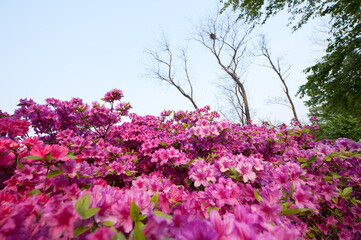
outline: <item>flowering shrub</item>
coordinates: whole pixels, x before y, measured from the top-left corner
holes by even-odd
[[[217,239],[361,239],[361,184],[361,143],[346,139],[315,141],[313,131],[318,126],[283,125],[279,128],[252,125],[242,126],[225,121],[217,121],[218,115],[207,107],[190,112],[164,111],[159,117],[128,114],[130,105],[121,101],[123,95],[122,91],[115,89],[105,95],[103,104],[95,102],[88,106],[76,97],[69,101],[47,99],[44,105],[23,98],[13,116],[0,111],[0,239]],[[35,136],[28,136],[29,126],[35,131]],[[121,118],[129,116],[130,121],[121,123]]]

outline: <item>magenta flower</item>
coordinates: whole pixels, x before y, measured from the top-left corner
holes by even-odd
[[[238,172],[242,175],[243,179],[243,182],[247,183],[249,181],[254,182],[255,178],[256,180],[256,175],[254,171],[253,173],[253,166],[251,163],[242,161],[238,163],[235,168],[237,172]]]
[[[224,215],[223,218],[223,220],[219,213],[215,210],[211,210],[210,215],[210,219],[209,219],[212,224],[213,228],[218,232],[219,238],[217,239],[222,240],[226,240],[230,238],[229,234],[230,235],[233,232],[234,228],[234,216],[232,215]]]
[[[35,156],[39,157],[43,159],[46,157],[44,156],[51,152],[51,145],[46,145],[44,146],[38,145],[36,146],[30,151],[29,155],[31,156]],[[28,159],[27,161],[30,162],[32,161]]]
[[[72,202],[67,202],[61,206],[59,210],[53,214],[50,213],[45,216],[44,222],[50,226],[50,235],[51,239],[59,239],[60,237],[64,237],[73,238],[74,236],[75,222],[80,219],[80,217],[74,208]]]
[[[192,165],[189,172],[189,178],[193,180],[194,181],[194,185],[195,187],[199,187],[200,185],[207,186],[209,181],[215,182],[216,180],[215,176],[215,172],[210,163],[207,163],[202,159],[195,161]]]
[[[150,215],[148,218],[148,222],[143,231],[144,234],[147,239],[157,240],[161,240],[166,238],[169,237],[169,225],[168,221],[164,218],[158,217],[154,215]]]
[[[177,236],[177,239],[182,240],[217,240],[218,238],[218,233],[211,227],[209,223],[205,221],[195,220],[186,225],[182,231],[181,230],[180,236]]]
[[[87,236],[87,240],[108,240],[112,239],[115,234],[113,231],[106,227],[99,227],[94,233],[90,234]]]
[[[295,201],[296,206],[300,208],[309,208],[313,209],[317,207],[316,206],[313,201],[314,201],[311,191],[305,187],[299,184],[295,184],[294,188],[295,190],[293,194],[292,193],[292,197]]]
[[[260,214],[260,215],[264,217],[267,222],[277,222],[278,218],[278,216],[282,211],[282,207],[278,203],[274,204],[270,204],[269,202],[264,199],[263,198],[259,206],[258,211]]]
[[[123,97],[123,93],[122,90],[116,89],[114,89],[106,93],[103,99],[106,102],[114,102],[115,100],[119,100]]]

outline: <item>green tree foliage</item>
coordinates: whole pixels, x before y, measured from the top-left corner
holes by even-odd
[[[291,17],[289,18],[294,30],[297,30],[311,19],[319,17],[329,16],[331,29],[325,56],[319,62],[304,71],[308,74],[307,83],[301,86],[298,93],[302,97],[307,96],[310,98],[306,101],[306,105],[310,107],[311,114],[319,116],[320,120],[329,124],[336,119],[351,119],[357,126],[361,126],[361,0],[245,0],[229,0],[224,2],[224,6],[223,10],[230,7],[235,11],[240,13],[239,17],[253,24],[262,24],[266,22],[268,18],[278,13],[283,10],[287,10]],[[342,136],[342,133],[338,133],[337,136]]]

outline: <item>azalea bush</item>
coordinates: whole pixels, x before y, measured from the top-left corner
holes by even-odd
[[[114,89],[106,94],[101,103],[95,102],[90,105],[77,98],[67,101],[47,99],[45,104],[39,104],[27,99],[22,99],[17,110],[11,115],[0,110],[0,239],[242,239],[361,239],[361,184],[361,143],[346,139],[316,141],[314,135],[317,125],[300,127],[296,124],[274,128],[264,124],[260,126],[252,124],[242,126],[218,119],[219,115],[208,107],[189,112],[164,111],[160,116],[141,116],[129,112],[131,105],[122,101],[123,94],[121,90]]]

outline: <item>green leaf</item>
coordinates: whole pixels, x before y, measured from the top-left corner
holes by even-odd
[[[152,202],[154,202],[154,208],[152,209],[156,209],[156,208],[158,204],[159,199],[158,194],[158,192],[157,192],[152,196],[151,201]]]
[[[303,168],[307,166],[309,164],[306,163],[304,163],[299,166],[302,168]]]
[[[333,177],[334,178],[340,178],[343,177],[334,172],[330,172],[330,173]]]
[[[338,202],[338,198],[336,197],[332,197],[331,199],[336,205]]]
[[[187,182],[188,186],[192,186],[192,182],[193,183],[191,179],[187,178]]]
[[[40,160],[44,158],[37,156],[27,156],[23,158],[25,159],[36,160]]]
[[[47,178],[51,178],[59,175],[65,172],[61,170],[56,170],[54,171],[49,172],[46,176]]]
[[[301,209],[282,209],[282,213],[285,215],[294,215],[302,212]]]
[[[234,167],[229,167],[229,169],[235,176],[239,176],[239,174]]]
[[[23,164],[20,160],[21,159],[17,158],[17,167],[18,169],[22,169],[24,165]]]
[[[141,227],[139,223],[137,223],[135,224],[134,235],[134,240],[145,240],[145,237],[141,229]]]
[[[340,149],[343,154],[347,154],[347,152],[342,148],[340,148]]]
[[[287,196],[287,193],[286,192],[282,187],[281,191],[283,194],[283,195]]]
[[[297,157],[297,160],[302,163],[306,163],[307,161],[308,160],[303,157]]]
[[[84,212],[89,209],[90,203],[90,197],[89,193],[88,193],[79,198],[78,200],[75,204],[74,207],[79,214],[80,215],[83,217]]]
[[[87,209],[80,214],[81,215],[83,219],[88,219],[95,215],[100,209],[101,208],[90,208],[88,209]]]
[[[261,197],[258,189],[257,189],[253,191],[255,192],[254,193],[256,200],[260,203],[262,199],[262,197]]]
[[[292,181],[291,184],[290,189],[289,196],[293,196],[292,195],[294,191],[294,186]]]
[[[137,171],[131,171],[125,170],[125,174],[128,176],[130,176],[134,173],[137,173]]]
[[[83,190],[88,189],[92,186],[91,185],[90,183],[85,185],[80,189]]]
[[[113,226],[114,224],[114,223],[109,221],[105,221],[101,224],[104,226]]]
[[[164,146],[165,147],[169,145],[168,143],[162,141],[160,142],[159,143],[160,146]]]
[[[76,237],[80,235],[90,229],[90,227],[86,227],[86,228],[81,225],[77,227],[74,231],[74,236]]]
[[[117,232],[115,229],[115,235],[110,239],[113,240],[127,240],[124,235],[120,232]]]
[[[114,231],[113,228],[110,229],[112,230],[116,233],[115,234],[111,239],[112,240],[127,240],[124,235],[120,232],[117,232],[115,228],[114,227]]]
[[[209,206],[210,207],[206,207],[208,208],[206,209],[209,216],[211,210],[214,210],[219,211],[220,208],[219,207]]]
[[[282,207],[282,213],[285,215],[295,215],[303,212],[314,211],[318,211],[315,209],[302,208],[292,209],[293,208],[287,209],[286,207]]]
[[[28,196],[37,195],[41,193],[42,192],[38,189],[34,189],[28,192]]]
[[[352,198],[351,201],[355,206],[358,206],[358,204],[361,204],[361,201],[354,198]]]
[[[155,209],[154,214],[157,216],[162,217],[167,219],[168,220],[172,220],[173,218],[173,217],[169,215],[164,213],[164,212],[156,210]]]
[[[347,195],[353,191],[352,187],[348,187],[344,189],[343,190],[343,194],[346,195]]]
[[[317,159],[317,155],[315,155],[311,157],[308,161],[308,163],[312,163],[316,161]]]
[[[74,151],[69,151],[68,154],[65,155],[65,157],[70,157],[72,159],[77,159],[76,155],[75,157],[74,155]]]
[[[133,200],[131,200],[130,213],[131,218],[134,222],[138,222],[139,221],[140,209]]]

